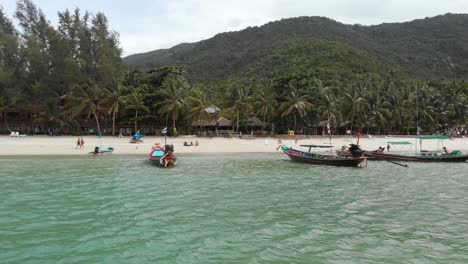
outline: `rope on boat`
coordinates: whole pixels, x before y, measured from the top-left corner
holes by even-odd
[[[386,161],[390,163],[391,163],[404,167],[410,167],[406,164],[402,164],[394,161],[386,160],[384,161]]]

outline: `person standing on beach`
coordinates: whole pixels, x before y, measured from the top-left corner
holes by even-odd
[[[80,148],[81,150],[81,142],[79,136],[77,139],[77,143],[76,141],[77,144],[75,148],[75,149]]]
[[[80,143],[80,149],[84,148],[84,143],[85,143],[83,138],[81,138]]]
[[[387,152],[391,151],[390,150],[390,144],[388,142],[387,147]]]

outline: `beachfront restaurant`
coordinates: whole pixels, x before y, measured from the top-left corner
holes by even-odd
[[[210,120],[197,120],[192,123],[192,127],[196,130],[198,129],[197,134],[199,136],[209,136],[207,137],[219,136],[230,137],[235,136],[235,132],[233,130],[232,123],[229,119],[222,117],[217,118],[213,118]]]

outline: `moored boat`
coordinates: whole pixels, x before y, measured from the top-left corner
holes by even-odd
[[[99,148],[101,147],[95,147],[94,151],[90,152],[89,151],[89,155],[98,156],[109,155],[113,153],[114,149],[113,147]]]
[[[374,151],[366,151],[362,150],[362,154],[370,160],[398,161],[421,162],[464,162],[468,160],[468,155],[463,155],[461,151],[457,150],[450,152],[443,146],[443,151],[434,151],[420,150],[413,153],[415,154],[391,153],[388,151],[390,147],[387,148],[387,152],[384,152],[384,148],[380,148]],[[416,138],[420,140],[420,149],[422,145],[422,140],[431,140],[435,139],[440,140],[445,140],[450,138],[446,136],[420,136]],[[392,146],[411,146],[412,144],[407,141],[393,141],[386,143]],[[342,149],[343,150],[337,151],[337,155],[345,157],[352,155],[348,150]],[[352,147],[357,145],[351,144]]]
[[[464,162],[468,160],[468,155],[464,155],[459,151],[454,151],[448,154],[436,151],[422,151],[414,155],[393,154],[374,151],[363,151],[363,154],[370,159],[375,160],[405,161],[422,162]]]
[[[131,143],[135,144],[139,144],[143,143],[142,137],[140,132],[138,131],[140,130],[138,130],[131,139],[130,142]]]
[[[347,166],[356,167],[363,163],[367,159],[363,156],[353,157],[346,157],[331,155],[326,155],[310,152],[310,149],[315,145],[300,145],[305,147],[309,147],[309,152],[299,150],[284,146],[281,147],[283,152],[293,161],[311,164],[325,165],[342,166]],[[314,147],[319,147],[318,145]]]
[[[175,166],[177,162],[177,158],[173,155],[174,149],[175,148],[171,145],[166,145],[163,147],[159,145],[155,145],[152,149],[152,150],[149,156],[149,160],[155,165],[162,167],[171,167]]]

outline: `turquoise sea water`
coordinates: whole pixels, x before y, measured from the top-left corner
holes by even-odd
[[[178,167],[170,169],[160,169],[151,165],[141,156],[75,157],[0,157],[0,263],[468,263],[468,164],[433,164],[409,163],[409,169],[384,162],[369,162],[368,168],[343,168],[300,164],[291,162],[283,155],[250,154],[239,156],[180,156]]]

